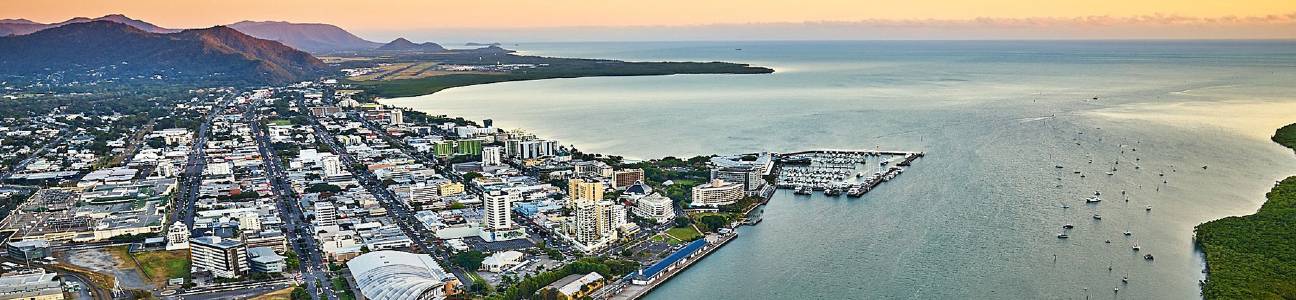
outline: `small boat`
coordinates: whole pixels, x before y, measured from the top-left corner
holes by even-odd
[[[1129,231],[1124,231],[1123,235],[1124,234],[1126,236],[1130,236],[1133,234]]]
[[[1110,176],[1115,174],[1112,172],[1105,172],[1107,173],[1105,174]]]
[[[1201,169],[1206,169],[1209,167],[1205,165],[1201,167],[1203,168]]]
[[[1135,246],[1132,246],[1132,250],[1135,251],[1140,251],[1141,249],[1141,247],[1137,245],[1133,245]]]
[[[1055,168],[1060,169],[1061,169],[1064,167],[1060,165],[1055,165]]]
[[[889,161],[883,161],[879,163],[881,164],[879,165],[883,166],[887,166],[889,163]]]
[[[1100,214],[1095,214],[1091,217],[1096,220],[1101,220],[1102,218]]]
[[[1147,260],[1154,260],[1154,256],[1151,254],[1146,254],[1145,256],[1144,254],[1144,259]]]
[[[832,196],[834,197],[839,196],[843,193],[840,189],[836,188],[830,188],[826,190],[825,190],[824,194],[828,196]]]
[[[1123,277],[1122,280],[1123,283],[1128,283],[1128,277]]]
[[[861,172],[856,172],[858,173],[854,176],[857,178],[863,177],[863,173]]]
[[[799,195],[808,195],[812,194],[812,192],[810,188],[805,186],[802,186],[795,189],[794,194]]]
[[[1088,203],[1092,203],[1101,202],[1102,200],[1098,195],[1094,195],[1085,199],[1085,202]]]
[[[1068,235],[1063,233],[1059,233],[1057,236],[1058,239],[1066,239],[1070,237]]]
[[[1152,209],[1151,205],[1147,205],[1145,208],[1146,211],[1151,211]]]
[[[1065,229],[1071,229],[1075,227],[1071,224],[1065,224],[1061,227]]]

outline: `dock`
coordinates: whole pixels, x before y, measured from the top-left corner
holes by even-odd
[[[833,196],[840,195],[844,189],[848,197],[860,197],[885,182],[895,178],[916,160],[926,155],[924,152],[868,150],[829,150],[811,150],[777,154],[778,161],[783,164],[776,165],[778,177],[775,184],[777,188],[796,189],[801,194],[808,194],[812,191],[824,191],[826,195]],[[880,161],[880,170],[870,175],[861,182],[852,182],[851,175],[862,178],[864,173],[855,173],[861,165],[868,169],[866,162],[875,157],[893,157]]]
[[[640,299],[659,286],[729,242],[739,236],[735,230],[725,234],[708,236],[701,241],[704,245],[691,254],[677,252],[657,264],[665,264],[664,266],[654,265],[631,274],[595,292],[590,298],[597,299],[626,300]],[[652,271],[655,267],[657,271],[645,278],[645,271]],[[670,262],[677,255],[681,255],[677,261]],[[685,251],[690,248],[687,246],[679,251]]]

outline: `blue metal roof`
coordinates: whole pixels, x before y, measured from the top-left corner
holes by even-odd
[[[699,239],[690,243],[684,247],[651,266],[640,270],[637,275],[642,279],[652,278],[669,266],[698,251],[706,244],[705,239]]]

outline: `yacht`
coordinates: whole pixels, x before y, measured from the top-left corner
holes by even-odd
[[[1065,229],[1071,229],[1075,227],[1071,224],[1065,224],[1061,227]]]
[[[1066,239],[1070,237],[1068,235],[1063,233],[1059,233],[1057,236],[1058,239]]]
[[[843,193],[842,192],[839,188],[833,187],[834,188],[829,188],[825,190],[824,194],[828,196],[835,196],[833,197],[839,196]]]
[[[1085,202],[1088,203],[1093,203],[1100,202],[1103,200],[1096,194],[1092,196],[1085,199]]]
[[[1100,214],[1095,214],[1091,217],[1096,220],[1101,220],[1102,218]]]

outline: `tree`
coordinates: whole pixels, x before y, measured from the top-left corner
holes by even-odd
[[[295,286],[290,295],[292,300],[306,300],[310,299],[310,295],[304,287],[300,286]]]
[[[707,215],[700,218],[700,223],[709,229],[709,231],[715,232],[722,228],[726,227],[728,221],[724,217],[716,215]]]
[[[300,265],[300,260],[298,256],[295,252],[291,251],[287,251],[285,254],[285,270],[290,271],[297,270]]]
[[[690,225],[691,224],[691,220],[689,218],[680,216],[682,217],[676,217],[674,220],[675,227],[686,227]]]
[[[486,256],[485,254],[479,251],[463,251],[455,254],[452,260],[455,264],[467,270],[476,270],[480,268]]]
[[[482,174],[475,172],[468,172],[463,175],[463,176],[464,181],[472,181],[472,180],[483,176]]]
[[[337,193],[342,191],[342,188],[338,186],[326,183],[319,183],[308,186],[305,190],[306,193],[320,193],[324,192]]]

